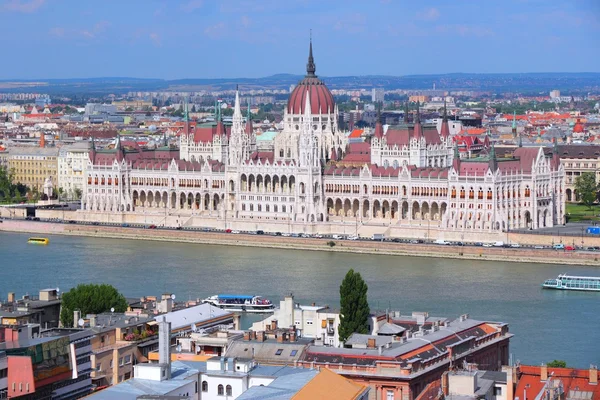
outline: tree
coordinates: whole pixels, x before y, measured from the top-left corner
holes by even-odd
[[[566,362],[562,360],[554,360],[551,362],[547,363],[547,367],[556,368],[566,368],[567,366]]]
[[[599,187],[595,179],[595,174],[592,172],[586,172],[575,178],[575,189],[582,203],[587,206],[590,210],[597,198]]]
[[[60,317],[60,321],[64,327],[73,327],[73,314],[75,310],[80,310],[82,316],[89,314],[97,314],[109,311],[113,307],[115,312],[126,312],[128,304],[124,296],[117,291],[113,286],[106,284],[81,284],[76,287],[63,294]]]
[[[75,188],[74,191],[75,199],[79,200],[80,198],[81,200],[82,190],[78,188],[77,188]]]
[[[351,268],[346,275],[340,287],[340,320],[339,335],[340,341],[346,341],[352,333],[369,334],[369,317],[370,311],[367,299],[367,295],[368,287],[362,278],[360,274]]]

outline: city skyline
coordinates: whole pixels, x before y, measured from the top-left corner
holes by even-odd
[[[0,3],[0,31],[7,37],[19,38],[17,43],[4,48],[10,60],[0,73],[0,79],[47,79],[122,76],[157,79],[262,77],[280,73],[303,74],[299,67],[305,63],[310,29],[313,37],[317,74],[327,76],[362,75],[408,75],[455,73],[595,72],[600,58],[590,50],[598,47],[600,5],[588,0],[565,4],[554,1],[514,0],[502,3],[473,4],[469,1],[459,1],[449,5],[442,1],[411,4],[387,0],[377,1],[368,7],[358,2],[319,2],[303,0],[282,3],[271,1],[258,2],[236,1],[220,4],[196,0],[169,3],[161,1],[92,4],[71,1],[31,0],[8,0]]]

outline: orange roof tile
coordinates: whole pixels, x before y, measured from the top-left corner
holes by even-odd
[[[324,368],[299,391],[291,398],[294,400],[316,400],[320,399],[339,400],[353,400],[359,398],[360,395],[364,393],[365,387],[346,378],[326,368]]]
[[[348,136],[351,138],[360,138],[364,132],[364,130],[360,129],[356,129]]]

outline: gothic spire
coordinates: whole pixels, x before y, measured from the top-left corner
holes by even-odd
[[[444,97],[444,102],[443,117],[443,121],[447,121],[447,105],[446,100]]]
[[[409,104],[407,100],[405,103],[404,121],[404,123],[408,123]]]
[[[495,173],[498,168],[496,156],[495,147],[493,143],[491,145],[489,156],[489,166],[493,173],[494,172]]]
[[[312,46],[312,31],[311,34],[309,48],[309,53],[307,67],[307,77],[315,77],[316,67],[315,63],[314,62]]]
[[[248,99],[247,108],[247,114],[246,129],[246,133],[248,134],[252,134],[253,132],[253,128],[251,114],[250,106],[250,102]]]

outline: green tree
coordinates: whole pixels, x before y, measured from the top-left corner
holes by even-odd
[[[123,312],[127,310],[128,304],[124,296],[117,291],[113,286],[106,284],[81,284],[76,287],[63,294],[60,317],[60,321],[64,327],[73,327],[73,314],[75,310],[80,310],[82,316],[89,314],[97,314],[109,311],[112,307],[117,312]]]
[[[346,341],[352,333],[369,334],[369,317],[370,311],[367,299],[367,295],[368,287],[359,273],[350,268],[340,287],[340,318],[339,337],[341,341]]]
[[[595,178],[595,174],[592,172],[586,172],[575,178],[575,188],[582,203],[590,208],[591,210],[592,206],[597,199],[598,192],[599,186],[596,182]]]
[[[78,188],[77,188],[75,188],[74,191],[75,199],[79,200],[80,198],[81,200],[82,190]]]
[[[556,368],[566,368],[567,366],[566,362],[562,360],[554,360],[548,363],[547,362],[547,367]]]

